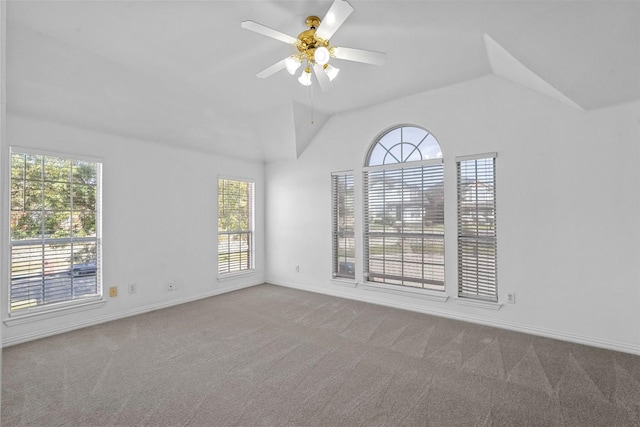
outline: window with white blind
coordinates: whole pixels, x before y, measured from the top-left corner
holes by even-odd
[[[385,132],[373,144],[368,153],[364,176],[364,206],[365,274],[367,281],[417,288],[444,290],[444,185],[442,154],[439,143],[429,131],[415,126],[400,126]]]
[[[254,251],[253,226],[254,222],[253,205],[253,198],[254,186],[253,182],[220,178],[218,182],[218,273],[222,275],[254,270]]]
[[[457,158],[458,222],[458,297],[478,299],[492,301],[498,301],[497,284],[497,240],[496,225],[495,153]]]
[[[333,277],[351,278],[355,279],[355,249],[354,226],[354,178],[352,172],[332,173],[332,248],[333,270]]]
[[[10,232],[11,238],[10,313],[25,312],[49,305],[101,297],[102,293],[100,257],[101,249],[100,222],[101,163],[90,160],[50,155],[12,149],[10,186],[11,196]]]

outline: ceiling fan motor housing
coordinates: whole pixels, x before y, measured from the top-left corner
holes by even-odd
[[[320,47],[324,47],[329,48],[329,41],[320,39],[315,36],[315,32],[321,21],[317,16],[308,16],[305,23],[309,29],[302,32],[297,36],[298,42],[296,46],[303,58],[305,58],[311,63],[315,63],[315,50]]]

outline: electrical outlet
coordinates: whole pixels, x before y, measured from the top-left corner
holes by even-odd
[[[134,283],[132,283],[128,285],[128,290],[129,294],[133,294],[137,292],[137,285]]]
[[[112,297],[117,297],[118,293],[117,287],[110,287],[109,290],[109,296]]]
[[[296,272],[299,273],[300,271],[300,266],[298,265],[296,265]]]
[[[177,290],[177,286],[175,282],[169,282],[168,287],[168,291],[175,291]]]
[[[515,304],[515,293],[508,293],[507,296],[507,302],[511,304]]]

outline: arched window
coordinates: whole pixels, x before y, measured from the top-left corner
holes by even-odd
[[[372,146],[367,157],[366,166],[372,166],[383,165],[442,158],[442,154],[439,143],[433,135],[425,129],[413,126],[399,126],[388,131],[382,134]]]
[[[364,190],[365,216],[364,229],[365,245],[364,249],[365,257],[364,269],[367,281],[412,287],[440,290],[444,290],[444,190],[442,152],[436,138],[428,131],[420,127],[406,125],[392,128],[379,136],[373,143],[367,155],[364,177]]]

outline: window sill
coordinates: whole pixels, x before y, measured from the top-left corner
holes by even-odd
[[[332,284],[348,287],[354,287],[354,289],[357,285],[357,282],[353,279],[341,278],[337,277],[333,277],[331,280]]]
[[[228,273],[217,277],[218,282],[221,282],[228,281],[243,277],[248,276],[254,275],[256,272],[255,268],[251,270],[245,270],[238,272]]]
[[[449,297],[442,291],[435,291],[416,288],[403,287],[399,285],[389,285],[370,282],[366,282],[361,285],[364,289],[406,296],[418,297],[423,299],[432,300],[440,302],[446,302]]]
[[[10,315],[10,317],[4,320],[5,325],[12,326],[24,324],[39,321],[70,314],[84,311],[103,307],[107,303],[103,298],[98,300],[92,300],[74,304],[48,308],[40,311],[27,313],[19,313]]]
[[[492,310],[501,310],[502,304],[495,302],[479,300],[475,300],[466,298],[455,298],[457,303],[460,305],[463,305]]]

